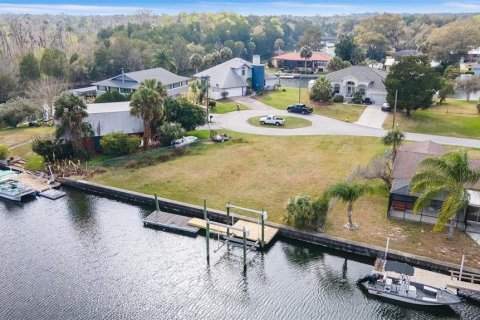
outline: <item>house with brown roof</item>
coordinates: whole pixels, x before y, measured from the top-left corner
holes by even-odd
[[[415,174],[421,162],[427,158],[440,156],[449,151],[446,147],[431,141],[423,141],[405,145],[398,151],[393,165],[392,176],[393,181],[390,193],[387,213],[389,217],[406,220],[435,224],[437,220],[439,210],[445,197],[441,195],[432,202],[431,206],[423,210],[417,214],[413,214],[413,208],[418,195],[411,192],[410,187],[410,180]],[[480,180],[476,184],[467,186],[470,197],[469,204],[464,212],[459,212],[452,223],[459,229],[467,232],[480,233]],[[472,159],[470,163],[472,167],[480,170],[480,159]]]
[[[305,68],[305,59],[301,57],[299,52],[286,52],[279,55],[272,57],[272,62],[275,68],[283,68],[288,69],[301,68]],[[327,63],[332,59],[332,56],[327,53],[323,52],[313,52],[311,57],[307,60],[307,67],[317,71],[323,72],[326,68]]]

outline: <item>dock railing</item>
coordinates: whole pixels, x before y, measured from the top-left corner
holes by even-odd
[[[472,273],[458,271],[454,270],[450,270],[450,275],[452,280],[456,280],[460,281],[473,283],[476,284],[480,284],[480,274],[476,274]]]

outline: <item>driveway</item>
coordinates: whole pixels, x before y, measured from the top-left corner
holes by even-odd
[[[314,114],[309,115],[291,114],[284,110],[277,109],[245,96],[234,100],[254,110],[237,111],[224,114],[215,114],[213,118],[214,123],[211,127],[227,129],[232,131],[260,135],[282,136],[305,135],[330,135],[353,136],[382,137],[388,132],[379,128],[365,126],[354,123],[349,123]],[[290,129],[280,129],[268,126],[264,127],[259,127],[253,126],[248,123],[248,119],[254,117],[272,114],[286,116],[291,116],[308,119],[312,122],[312,126],[302,128]],[[405,133],[406,139],[412,141],[425,141],[429,140],[441,144],[452,145],[476,148],[480,148],[480,140],[472,139],[414,133]]]
[[[389,113],[381,111],[381,106],[379,105],[369,105],[364,111],[361,115],[359,119],[355,124],[375,128],[382,129],[382,126],[388,114]]]

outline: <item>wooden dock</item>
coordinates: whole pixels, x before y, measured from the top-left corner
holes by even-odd
[[[65,196],[66,196],[66,192],[58,190],[52,189],[50,189],[39,193],[40,196],[47,198],[51,200],[56,200]]]
[[[421,283],[433,287],[441,288],[462,289],[476,292],[480,292],[480,284],[476,283],[463,281],[459,281],[457,277],[441,274],[423,269],[414,267],[414,275],[410,277],[410,281]],[[393,275],[400,276],[393,272],[388,272]]]
[[[196,236],[199,231],[199,228],[192,226],[190,226],[188,222],[192,218],[184,216],[175,214],[173,214],[156,210],[146,217],[143,221],[145,227],[150,227],[159,228],[163,230],[184,233],[192,236]]]
[[[253,242],[261,241],[261,225],[251,222],[243,220],[239,220],[232,226],[237,228],[241,228],[246,227],[249,231],[249,235],[246,239]],[[265,226],[264,233],[264,239],[266,246],[274,238],[278,231],[278,229],[269,226]],[[194,218],[187,222],[191,226],[198,227],[196,228],[206,229],[206,221],[202,219]],[[210,232],[215,233],[219,233],[223,234],[227,232],[226,228],[214,225],[210,225]],[[238,238],[242,238],[243,237],[242,233],[238,231],[230,230],[231,234]]]
[[[5,177],[3,178],[11,178],[19,181],[24,184],[29,186],[36,190],[37,194],[54,188],[58,188],[61,184],[55,181],[52,185],[48,183],[48,179],[39,177],[32,174],[22,173],[18,174],[12,174]]]

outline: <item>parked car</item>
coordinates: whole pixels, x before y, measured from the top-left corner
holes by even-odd
[[[284,124],[284,118],[271,115],[263,117],[262,116],[259,120],[259,123],[262,125],[269,124],[279,126]]]
[[[386,102],[382,104],[381,110],[384,111],[388,112],[392,110],[391,109],[390,105]]]
[[[298,113],[306,115],[306,114],[310,114],[313,112],[313,108],[312,107],[308,107],[304,104],[297,103],[297,104],[290,105],[287,107],[287,111],[290,112],[294,113]]]

